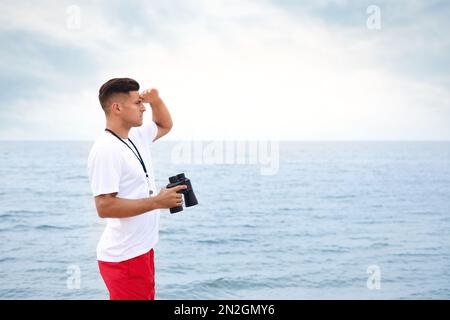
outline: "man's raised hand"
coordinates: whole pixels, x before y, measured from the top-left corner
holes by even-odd
[[[143,103],[149,103],[151,104],[159,100],[160,99],[159,94],[157,89],[151,88],[153,89],[147,89],[143,91],[142,92],[140,95],[140,99],[141,99]]]

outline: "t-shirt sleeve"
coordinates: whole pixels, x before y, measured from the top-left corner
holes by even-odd
[[[114,150],[105,148],[99,150],[94,154],[92,156],[88,168],[90,181],[92,192],[94,197],[98,195],[119,192],[119,187],[121,172],[121,160],[119,155],[114,153]]]
[[[141,126],[136,128],[136,131],[142,141],[143,140],[147,145],[151,145],[154,141],[153,141],[157,135],[158,131],[158,128],[155,122],[151,120],[145,123]]]

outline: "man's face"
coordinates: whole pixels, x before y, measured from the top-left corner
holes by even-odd
[[[123,98],[119,104],[120,110],[120,116],[123,121],[126,122],[129,126],[134,127],[141,126],[143,122],[143,112],[147,111],[139,96],[139,91],[131,91],[127,94],[123,94]]]

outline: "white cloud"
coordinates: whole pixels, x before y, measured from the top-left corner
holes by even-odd
[[[118,76],[133,76],[144,86],[156,86],[171,110],[175,125],[169,138],[220,139],[353,140],[450,139],[450,129],[441,120],[449,115],[449,93],[445,88],[397,73],[376,61],[380,49],[384,56],[404,51],[404,46],[392,46],[392,33],[374,34],[362,25],[360,30],[332,27],[300,11],[293,15],[269,3],[249,1],[204,1],[191,3],[196,18],[167,21],[166,17],[159,17],[153,5],[141,8],[158,28],[158,37],[145,37],[146,27],[134,27],[128,30],[113,27],[100,10],[89,8],[89,19],[83,18],[83,27],[77,39],[103,63],[98,70],[93,70],[97,79],[105,80]],[[35,125],[53,123],[49,128],[63,138],[94,138],[105,122],[99,106],[95,111],[97,88],[89,87],[81,94],[68,91],[48,99],[49,112],[34,120]],[[75,42],[62,31],[54,31],[52,27],[44,24],[30,26],[60,41]],[[60,104],[67,112],[55,111]]]

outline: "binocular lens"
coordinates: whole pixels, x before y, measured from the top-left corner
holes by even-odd
[[[193,191],[189,192],[188,191],[185,195],[185,203],[186,207],[190,207],[198,204],[197,198],[196,197]]]

